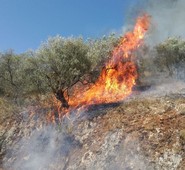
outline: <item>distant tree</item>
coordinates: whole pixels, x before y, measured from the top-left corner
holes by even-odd
[[[22,65],[23,68],[21,69],[25,72],[21,75],[24,77],[24,82],[25,82],[23,90],[24,90],[24,94],[27,96],[31,95],[44,94],[48,91],[46,84],[44,82],[44,77],[41,75],[39,70],[40,66],[38,65],[39,61],[39,59],[37,57],[35,52],[33,51],[30,51],[26,52],[21,55],[24,59],[24,65]]]
[[[2,92],[6,95],[11,97],[16,98],[21,94],[22,94],[22,90],[24,85],[24,70],[23,72],[24,64],[24,59],[19,55],[14,54],[12,50],[9,50],[9,51],[0,55],[0,88]]]
[[[184,69],[185,63],[185,41],[179,38],[171,38],[162,43],[157,46],[156,47],[157,52],[156,61],[155,61],[160,69],[161,69],[163,72],[166,68],[171,76],[173,75],[175,70],[178,70],[179,66],[180,67]]]

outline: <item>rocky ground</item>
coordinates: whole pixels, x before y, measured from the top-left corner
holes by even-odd
[[[40,109],[35,110],[36,114],[30,116],[29,109],[20,113],[20,119],[7,119],[2,122],[1,127],[1,162],[0,169],[7,170],[9,169],[14,170],[47,170],[74,170],[78,169],[97,170],[146,170],[185,170],[185,93],[176,93],[163,96],[148,96],[136,95],[120,103],[108,105],[91,106],[88,111],[77,114],[74,113],[65,118],[59,125],[51,125],[45,122],[45,111]]]

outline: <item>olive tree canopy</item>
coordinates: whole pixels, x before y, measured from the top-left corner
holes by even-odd
[[[40,75],[42,75],[43,83],[47,84],[47,87],[52,90],[52,91],[56,96],[62,103],[63,107],[68,107],[68,105],[64,95],[65,90],[72,86],[82,78],[84,74],[85,74],[91,71],[91,61],[87,54],[88,52],[88,45],[84,42],[82,38],[63,38],[59,36],[55,36],[57,37],[49,38],[47,42],[43,43],[39,49],[38,48],[37,54],[36,54],[38,58],[36,63],[37,69]]]
[[[14,54],[12,50],[10,50],[0,55],[0,86],[1,92],[5,94],[6,96],[10,96],[14,98],[18,97],[18,95],[20,95],[25,92],[24,91],[23,88],[25,84],[24,80],[25,80],[24,70],[25,66],[24,62],[25,58],[18,55]]]
[[[184,69],[185,63],[185,41],[179,38],[170,38],[164,42],[160,44],[156,47],[157,53],[156,62],[158,63],[159,69],[160,67],[162,71],[163,70],[166,68],[169,72],[170,75],[172,75],[175,73],[173,72],[178,72],[179,69]]]

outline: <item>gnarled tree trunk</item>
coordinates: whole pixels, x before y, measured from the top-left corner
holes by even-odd
[[[66,99],[65,100],[64,91],[60,90],[58,90],[55,95],[57,99],[61,102],[61,106],[64,108],[69,108],[69,105]]]

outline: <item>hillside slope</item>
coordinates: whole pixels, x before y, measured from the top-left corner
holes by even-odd
[[[86,112],[77,115],[73,114],[63,120],[62,125],[49,125],[44,122],[44,112],[41,111],[30,118],[25,116],[24,119],[15,121],[10,124],[6,124],[3,128],[7,131],[1,139],[1,149],[2,155],[1,160],[3,165],[1,165],[3,170],[8,169],[32,170],[37,169],[61,170],[65,169],[69,170],[80,169],[107,169],[111,170],[116,169],[135,170],[144,169],[149,170],[154,169],[165,170],[172,169],[184,170],[185,164],[185,94],[172,94],[161,97],[133,97],[119,104],[107,105],[93,106]],[[29,113],[25,112],[20,113],[25,115]]]

